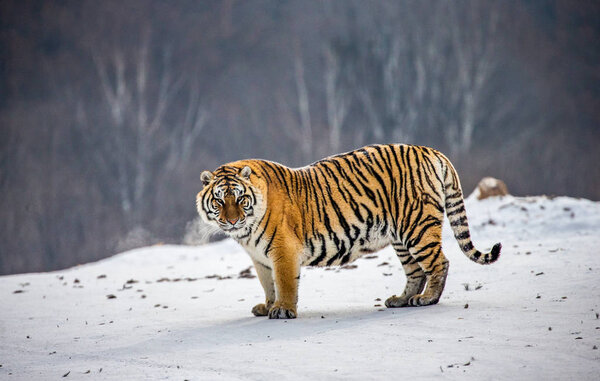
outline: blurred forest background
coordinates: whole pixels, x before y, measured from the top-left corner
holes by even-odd
[[[102,258],[124,249],[159,242],[181,243],[188,223],[196,218],[195,195],[200,189],[199,172],[232,160],[253,157],[270,159],[291,166],[301,166],[325,156],[377,142],[402,142],[432,146],[446,153],[456,165],[467,195],[484,175],[504,179],[513,195],[552,194],[600,199],[600,7],[596,1],[374,1],[256,0],[252,1],[80,0],[45,1],[1,0],[0,13],[0,274],[57,269]]]

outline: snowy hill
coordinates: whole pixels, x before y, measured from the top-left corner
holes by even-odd
[[[447,226],[444,231],[444,249],[451,265],[445,291],[439,305],[416,308],[388,309],[382,307],[384,299],[403,290],[404,276],[399,262],[390,248],[354,263],[357,267],[325,269],[302,269],[298,320],[271,320],[252,316],[250,308],[264,299],[249,258],[232,240],[201,247],[160,246],[133,250],[99,262],[57,272],[0,277],[0,378],[8,380],[57,379],[173,380],[354,379],[522,379],[598,379],[600,368],[600,203],[568,198],[506,197],[480,201],[468,199],[467,207],[474,244],[485,251],[500,240],[504,247],[499,262],[487,267],[472,263],[461,253]]]

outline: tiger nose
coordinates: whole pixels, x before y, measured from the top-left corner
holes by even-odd
[[[228,217],[227,221],[231,224],[233,225],[234,224],[239,220],[239,218],[235,218],[229,219]]]

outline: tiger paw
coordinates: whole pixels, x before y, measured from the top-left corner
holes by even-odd
[[[292,307],[293,308],[286,308],[281,305],[277,303],[275,303],[271,308],[268,313],[269,319],[295,319],[297,316],[296,308]]]
[[[265,304],[263,303],[262,303],[255,305],[252,309],[252,313],[256,316],[266,316],[269,314],[269,310]]]
[[[403,307],[408,306],[408,300],[406,297],[393,295],[393,296],[389,297],[385,302],[386,307],[391,308]]]
[[[431,297],[427,297],[426,295],[422,294],[418,294],[413,296],[408,300],[408,305],[413,306],[424,306],[428,305],[437,304],[439,300],[439,298]]]

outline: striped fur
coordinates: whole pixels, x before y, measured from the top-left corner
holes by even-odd
[[[497,243],[490,252],[485,254],[475,249],[471,240],[459,178],[451,163],[443,154],[431,148],[416,146],[395,144],[391,145],[374,145],[324,159],[302,168],[293,169],[266,160],[243,160],[223,165],[213,172],[204,171],[201,177],[206,186],[197,196],[197,209],[206,222],[216,224],[243,246],[251,256],[266,296],[265,303],[254,306],[253,313],[258,316],[268,315],[272,318],[295,318],[296,314],[298,280],[301,266],[323,266],[342,265],[392,244],[407,276],[404,293],[387,298],[386,306],[392,307],[428,305],[437,303],[443,291],[448,270],[448,262],[441,250],[441,231],[445,210],[456,239],[465,255],[477,263],[488,264],[497,260],[502,246]]]

